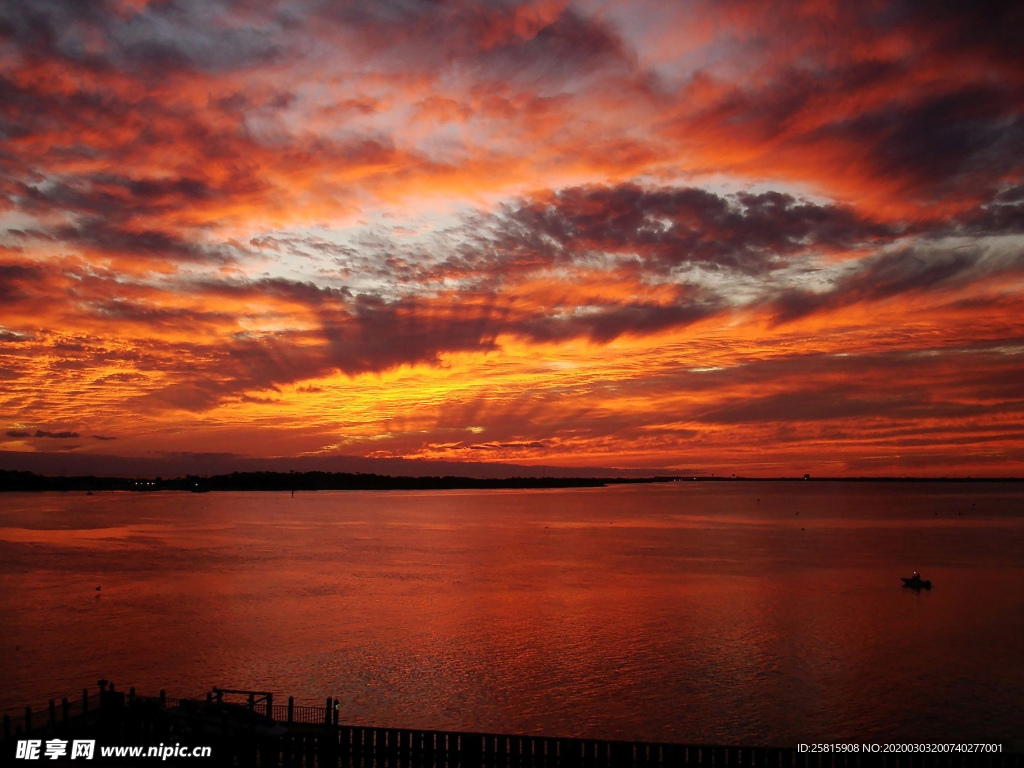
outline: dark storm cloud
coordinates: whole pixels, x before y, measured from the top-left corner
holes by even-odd
[[[275,27],[257,13],[249,13],[262,25],[245,27],[237,22],[246,17],[235,17],[228,23],[230,5],[216,0],[200,3],[171,0],[147,3],[136,7],[112,0],[80,0],[70,3],[54,3],[43,0],[20,0],[0,7],[0,38],[30,50],[35,54],[73,62],[78,66],[100,71],[113,67],[157,77],[173,70],[193,68],[210,72],[218,72],[270,62],[280,55],[281,47],[273,35]],[[249,4],[252,12],[256,4]]]
[[[205,179],[195,176],[183,176],[172,178],[136,178],[103,174],[84,179],[92,192],[88,195],[58,201],[64,209],[76,204],[77,209],[94,214],[115,206],[113,213],[120,219],[130,217],[130,211],[125,208],[130,201],[131,205],[164,211],[183,205],[192,205],[208,201],[215,198],[229,196]]]
[[[101,441],[110,441],[118,439],[112,436],[106,436],[93,434],[92,437],[93,439]]]
[[[676,304],[660,304],[632,302],[595,307],[581,307],[555,314],[539,311],[535,315],[507,324],[507,330],[534,341],[542,342],[561,341],[577,338],[586,338],[599,343],[607,343],[623,335],[648,335],[671,328],[683,327],[717,314],[724,307],[724,301],[709,295],[695,295],[689,299],[682,291]]]
[[[30,293],[29,289],[36,283],[45,278],[45,271],[37,265],[18,263],[0,263],[0,306],[17,302],[22,300]]]
[[[929,419],[973,419],[1001,414],[1018,419],[1024,412],[1024,403],[1011,401],[998,404],[936,400],[910,388],[894,387],[886,391],[870,392],[855,386],[828,386],[820,383],[812,389],[794,388],[790,391],[760,397],[746,398],[713,408],[697,416],[697,420],[707,423],[740,425],[745,424],[787,422],[795,424],[822,421],[851,422],[860,419],[871,418],[891,420],[925,421]],[[1019,366],[1015,375],[1022,375]]]
[[[500,328],[498,313],[492,306],[455,303],[432,304],[424,300],[408,298],[390,302],[376,296],[365,294],[356,297],[345,312],[325,311],[321,313],[322,331],[327,341],[328,360],[332,367],[350,374],[387,369],[403,364],[437,363],[441,352],[494,349],[494,336]]]
[[[792,2],[728,1],[701,4],[709,21],[732,17],[736,28],[734,59],[758,64],[749,83],[739,77],[693,111],[685,108],[673,134],[684,140],[698,132],[713,144],[717,140],[751,149],[750,170],[789,172],[859,196],[873,191],[921,204],[929,201],[968,199],[998,180],[1018,178],[1024,155],[1024,83],[1019,76],[1024,66],[1017,31],[1024,26],[1024,6],[1014,2],[957,2],[815,3],[796,12]]]
[[[66,439],[78,439],[80,435],[76,432],[67,431],[61,432],[54,432],[41,430],[37,430],[34,435],[34,437],[41,438]]]
[[[151,229],[139,231],[118,227],[101,218],[93,218],[81,221],[75,225],[58,227],[53,230],[53,236],[63,242],[94,250],[109,255],[118,255],[139,259],[154,258],[185,262],[202,262],[227,263],[235,260],[235,254],[226,246],[204,246],[172,232]]]
[[[835,139],[867,149],[874,175],[881,176],[888,174],[901,179],[921,194],[934,194],[948,188],[951,192],[975,175],[983,181],[1001,177],[1006,170],[1006,158],[1024,157],[1024,120],[1015,114],[1020,108],[1021,94],[994,88],[971,86],[952,92],[924,98],[912,104],[891,104],[827,126],[801,138],[812,143]]]
[[[960,215],[946,228],[939,226],[934,229],[937,235],[958,234],[988,236],[1012,235],[1024,233],[1024,184],[1017,184],[1006,188],[991,195],[989,199],[975,208]]]
[[[463,250],[459,258],[447,262],[454,272],[483,268],[505,271],[571,262],[593,254],[608,253],[640,258],[644,270],[664,272],[691,264],[752,274],[763,273],[785,264],[785,257],[801,252],[839,249],[897,237],[901,227],[877,223],[839,205],[818,205],[780,192],[744,193],[724,197],[700,188],[644,188],[632,183],[612,187],[596,186],[570,188],[547,198],[513,204],[483,223],[487,228],[487,239]]]
[[[771,300],[775,322],[787,322],[821,311],[826,311],[858,303],[883,300],[897,296],[952,289],[999,274],[1024,271],[1024,252],[1013,253],[1003,258],[996,258],[977,248],[939,250],[935,249],[906,248],[864,260],[854,271],[839,279],[830,290],[818,292],[788,289]]]
[[[486,2],[463,0],[445,2],[402,0],[370,3],[341,3],[316,5],[316,18],[344,30],[360,32],[350,43],[366,53],[387,54],[385,66],[400,67],[405,71],[435,74],[453,65],[502,86],[533,84],[541,90],[561,88],[570,79],[593,74],[598,69],[629,73],[635,66],[634,57],[626,49],[613,28],[597,18],[551,4],[499,0]]]
[[[311,194],[303,188],[302,169],[314,164],[345,174],[346,169],[399,166],[405,158],[386,137],[306,138],[289,141],[286,146],[266,146],[249,125],[265,106],[272,114],[280,108],[277,95],[265,93],[241,101],[221,100],[201,110],[170,100],[138,99],[137,89],[124,82],[85,84],[71,92],[46,89],[31,77],[16,82],[0,73],[0,135],[35,139],[24,152],[0,154],[0,207],[11,207],[37,218],[37,227],[22,234],[112,255],[155,260],[224,263],[233,260],[239,247],[208,244],[207,233],[226,211],[233,215],[254,205],[268,212],[287,205],[293,196]],[[346,194],[326,181],[317,184],[314,194],[340,199]],[[100,164],[116,170],[89,173],[67,169]],[[213,84],[205,82],[182,87],[210,88]],[[34,155],[30,148],[44,146],[46,151]],[[159,172],[142,171],[160,165]],[[289,188],[296,176],[298,189]]]
[[[153,349],[158,361],[171,354],[179,361],[163,369],[176,372],[176,380],[141,396],[141,403],[201,412],[249,390],[273,390],[290,383],[337,372],[353,375],[387,370],[405,364],[438,364],[440,354],[453,351],[494,349],[495,317],[494,308],[451,302],[432,303],[412,298],[390,301],[367,293],[351,297],[347,291],[276,279],[245,283],[199,284],[210,299],[222,296],[262,303],[280,301],[302,305],[317,322],[317,328],[260,333],[234,332],[219,343],[180,342],[161,350]],[[225,320],[213,313],[167,312],[127,307],[133,320],[159,325],[168,322],[194,324],[198,328]],[[193,361],[191,367],[182,365],[181,360]]]
[[[477,294],[431,300],[408,297],[392,300],[365,293],[350,297],[340,290],[271,279],[243,285],[206,286],[212,295],[225,294],[236,298],[283,297],[304,304],[318,321],[317,329],[256,334],[237,333],[223,344],[192,346],[186,357],[202,363],[188,378],[146,396],[187,410],[203,410],[244,390],[265,390],[338,371],[350,375],[387,370],[402,365],[437,364],[446,352],[495,350],[497,333],[509,333],[539,341],[585,337],[604,342],[623,334],[642,334],[697,321],[716,311],[718,307],[680,297],[680,304],[665,306],[634,304],[604,307],[558,317],[540,308],[535,313],[509,307],[488,296]],[[135,320],[158,323],[172,318],[142,310],[131,315]],[[189,315],[186,321],[200,324],[209,318]]]
[[[8,437],[19,438],[40,438],[63,439],[76,439],[80,437],[78,433],[69,431],[57,432],[38,430],[34,433],[16,430],[11,430],[6,433]]]
[[[932,410],[924,404],[917,394],[906,392],[884,393],[871,396],[857,387],[844,385],[825,388],[801,389],[759,397],[748,398],[717,407],[701,415],[700,420],[710,423],[729,424],[745,424],[763,422],[802,422],[824,420],[845,420],[871,416],[904,416],[923,415]]]
[[[555,20],[528,39],[506,38],[505,43],[479,55],[479,62],[491,77],[507,82],[532,83],[539,84],[541,92],[558,84],[560,79],[589,74],[600,69],[615,69],[630,70],[632,55],[625,50],[622,42],[610,27],[595,19],[586,17],[567,8]]]
[[[1024,412],[1024,398],[1020,385],[1024,364],[1017,339],[1018,351],[1009,354],[1004,346],[991,342],[915,352],[895,352],[872,354],[811,354],[761,361],[689,377],[676,374],[650,384],[661,389],[671,385],[694,390],[749,392],[754,385],[765,393],[725,398],[711,407],[697,410],[692,416],[699,422],[732,425],[764,423],[805,423],[833,421],[850,424],[851,435],[863,431],[852,423],[874,420],[870,429],[879,432],[922,434],[932,429],[956,433],[957,425],[969,432],[977,428],[969,420],[995,416],[994,424],[1019,429],[1019,418]]]
[[[175,385],[164,394],[173,401],[208,405],[241,388],[270,388],[334,371],[354,375],[418,363],[436,364],[444,352],[493,350],[500,333],[540,342],[585,338],[603,344],[623,335],[646,335],[686,326],[727,310],[727,297],[697,286],[676,286],[670,301],[663,294],[658,301],[572,298],[560,306],[517,305],[491,289],[462,289],[417,298],[418,281],[475,274],[484,286],[588,260],[594,252],[641,253],[640,273],[662,274],[667,265],[705,264],[752,273],[771,271],[779,257],[802,251],[830,251],[898,238],[902,228],[866,220],[843,206],[814,204],[777,192],[721,196],[695,188],[642,188],[635,185],[571,188],[543,201],[525,200],[489,217],[470,220],[457,234],[463,240],[457,255],[427,271],[397,266],[393,272],[395,296],[353,292],[348,286],[324,286],[278,278],[193,282],[189,289],[207,297],[302,307],[317,320],[317,331],[237,334],[220,348],[196,356],[217,358],[216,369],[229,378],[192,385]],[[779,322],[839,306],[952,286],[991,272],[979,251],[930,252],[906,250],[864,260],[826,292],[785,291],[769,299]],[[116,302],[96,305],[105,312],[121,313],[138,321],[230,324],[230,314],[155,309]],[[296,246],[267,241],[260,247]],[[475,236],[482,221],[487,237]]]
[[[202,330],[219,325],[233,325],[237,319],[235,315],[227,313],[179,308],[168,308],[142,305],[121,299],[95,303],[90,308],[99,316],[118,322],[136,323],[158,327],[169,323],[178,330],[186,331],[190,329]]]
[[[463,297],[474,301],[460,302],[456,296],[433,301],[408,296],[390,300],[371,293],[355,293],[346,286],[324,286],[278,278],[247,281],[204,281],[193,283],[193,287],[214,300],[218,297],[265,302],[272,306],[279,301],[304,307],[318,322],[318,330],[254,335],[237,333],[226,348],[230,356],[248,369],[254,381],[284,383],[330,370],[338,370],[352,374],[383,370],[397,365],[436,361],[442,351],[492,348],[500,312],[487,297]],[[295,346],[293,342],[318,337],[325,346],[304,349]]]
[[[199,115],[186,113],[151,100],[139,104],[122,98],[114,88],[103,92],[48,93],[36,85],[15,85],[0,74],[0,134],[10,137],[36,137],[50,147],[46,153],[35,158],[30,152],[0,154],[0,167],[6,180],[0,181],[0,206],[6,205],[38,218],[34,229],[20,232],[22,239],[43,239],[113,255],[179,261],[224,263],[233,257],[224,246],[204,246],[193,225],[167,222],[187,211],[213,210],[241,196],[258,194],[266,190],[266,183],[258,180],[253,168],[240,160],[247,140],[212,134]],[[48,168],[98,162],[101,157],[112,166],[145,162],[148,153],[174,155],[184,141],[201,152],[211,164],[229,163],[230,173],[222,175],[216,186],[202,176],[185,174],[151,178],[144,175],[51,172]]]
[[[140,395],[132,401],[132,405],[143,410],[151,409],[162,410],[167,409],[200,412],[208,410],[228,399],[235,390],[218,382],[201,381],[195,382],[182,381],[166,385],[157,390]]]
[[[430,299],[407,296],[391,300],[369,293],[353,295],[348,291],[276,279],[240,284],[207,286],[213,295],[224,293],[238,297],[274,296],[303,304],[319,320],[318,332],[248,336],[240,333],[225,349],[233,364],[225,369],[250,386],[273,386],[338,370],[349,375],[386,370],[404,364],[436,364],[445,352],[494,350],[499,332],[543,342],[583,337],[604,343],[625,334],[641,335],[694,323],[722,310],[718,298],[697,289],[679,289],[674,304],[630,302],[583,307],[568,307],[561,313],[546,307],[529,308],[515,307],[493,294],[469,292]],[[311,338],[320,338],[325,345],[309,346]]]
[[[320,286],[308,281],[298,281],[281,278],[262,278],[254,280],[202,280],[193,282],[189,286],[211,297],[227,297],[239,299],[251,298],[268,298],[282,299],[313,307],[319,307],[327,304],[338,305],[353,296],[352,291],[346,286]]]
[[[95,383],[99,384],[114,383],[131,383],[144,380],[144,377],[138,374],[130,373],[119,373],[107,375],[96,380]]]
[[[1020,45],[1019,31],[1024,23],[1024,8],[1014,0],[926,0],[922,3],[915,0],[904,0],[894,6],[909,25],[931,30],[935,36],[936,49],[948,53],[977,53],[1005,62],[1007,66],[1024,65],[1024,52]]]

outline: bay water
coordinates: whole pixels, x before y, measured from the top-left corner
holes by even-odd
[[[1024,483],[785,482],[673,482],[588,489],[408,492],[188,493],[2,494],[0,504],[0,711],[77,694],[103,677],[152,695],[162,687],[173,697],[201,696],[212,687],[275,691],[276,703],[322,704],[328,695],[340,700],[340,721],[354,724],[702,743],[783,746],[822,741],[997,741],[1007,750],[1024,750]],[[899,578],[917,570],[934,583],[930,592],[903,588]]]

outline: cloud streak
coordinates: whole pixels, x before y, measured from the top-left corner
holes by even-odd
[[[57,432],[42,430],[37,430],[33,433],[17,430],[9,430],[6,436],[16,438],[40,438],[63,439],[77,439],[81,436],[77,432],[67,431]]]

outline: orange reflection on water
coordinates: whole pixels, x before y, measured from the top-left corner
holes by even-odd
[[[102,677],[141,689],[195,696],[213,685],[274,691],[310,704],[337,695],[346,721],[389,725],[704,742],[786,744],[800,738],[913,739],[969,732],[1012,745],[1016,736],[1010,703],[1024,678],[1017,647],[1024,617],[1014,596],[1024,585],[1024,523],[1017,486],[786,483],[674,484],[655,486],[524,492],[335,493],[16,495],[0,517],[4,589],[0,612],[13,651],[0,656],[4,709],[72,693]],[[902,589],[898,577],[919,569],[937,585],[930,593]],[[972,715],[951,702],[972,700]]]

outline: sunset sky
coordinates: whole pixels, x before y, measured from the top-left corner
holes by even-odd
[[[1024,6],[1018,2],[652,1],[381,0],[343,1],[9,0],[0,14],[0,451],[155,458],[202,454],[289,459],[348,456],[757,475],[1024,475]]]

